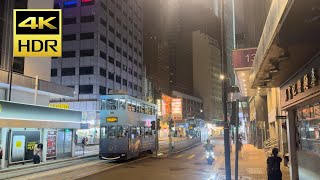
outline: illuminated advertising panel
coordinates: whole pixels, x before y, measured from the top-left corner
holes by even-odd
[[[162,107],[162,103],[161,99],[157,99],[158,115],[157,113],[158,116],[162,116],[162,109],[161,109]]]
[[[172,116],[174,120],[182,120],[182,99],[180,98],[172,98],[171,106],[172,108]]]
[[[162,94],[162,116],[168,116],[171,112],[171,99],[173,99],[169,96]]]

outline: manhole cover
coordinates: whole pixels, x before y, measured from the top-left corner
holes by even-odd
[[[255,175],[253,174],[257,175],[260,175],[265,174],[265,169],[263,168],[247,168],[246,171],[250,174]]]

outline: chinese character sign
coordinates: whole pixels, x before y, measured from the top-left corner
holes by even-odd
[[[171,99],[173,99],[169,96],[163,94],[162,97],[162,116],[166,116],[170,114],[171,114]]]

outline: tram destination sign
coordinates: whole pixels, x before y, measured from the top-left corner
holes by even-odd
[[[107,117],[106,120],[108,122],[118,122],[118,118],[116,117]]]

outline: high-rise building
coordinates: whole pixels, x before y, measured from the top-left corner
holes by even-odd
[[[193,37],[192,41],[193,45],[193,87],[194,95],[202,98],[203,102],[204,110],[207,121],[218,120],[223,120],[222,101],[222,93],[220,77],[221,71],[221,57],[219,45],[217,40],[215,40],[208,35],[199,31],[194,31],[192,35]]]
[[[57,83],[75,88],[75,98],[62,99],[55,99],[52,101],[65,101],[69,104],[71,108],[87,112],[85,116],[88,122],[91,122],[96,125],[99,121],[99,96],[107,94],[111,90],[124,90],[130,95],[135,97],[142,98],[143,80],[144,73],[143,62],[143,11],[142,0],[126,0],[122,1],[114,0],[72,0],[68,1],[60,0],[55,0],[55,8],[61,8],[63,12],[63,49],[62,58],[53,58],[51,71],[52,81]]]
[[[169,51],[167,39],[165,32],[166,15],[164,17],[164,13],[166,6],[165,1],[159,0],[144,0],[143,8],[144,10],[144,35],[143,39],[144,49],[144,62],[146,66],[146,74],[147,76],[153,84],[154,90],[159,98],[161,93],[170,94],[170,72]]]

